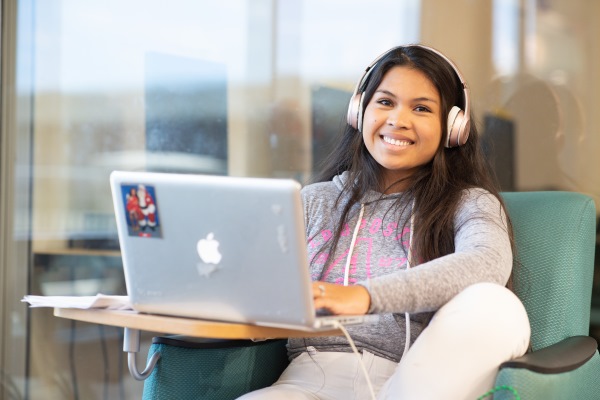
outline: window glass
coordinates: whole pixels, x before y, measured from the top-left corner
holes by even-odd
[[[140,170],[246,176],[291,177],[304,182],[311,174],[313,159],[324,156],[323,149],[339,127],[353,84],[370,58],[396,43],[418,41],[419,13],[417,0],[399,4],[390,0],[378,2],[389,11],[384,17],[363,2],[271,1],[228,0],[224,2],[190,1],[129,1],[85,2],[69,0],[47,2],[31,0],[19,3],[16,58],[22,60],[17,71],[20,91],[18,112],[26,122],[17,133],[17,147],[31,151],[16,164],[18,189],[31,205],[16,206],[24,216],[16,220],[30,240],[21,252],[29,254],[30,264],[23,285],[27,294],[62,295],[126,294],[108,179],[111,170]],[[140,385],[127,374],[120,329],[58,319],[47,309],[30,310],[23,355],[24,377],[15,372],[15,389],[31,398],[139,398]],[[355,27],[380,25],[382,39],[375,45]],[[335,53],[322,38],[344,37]],[[396,24],[401,15],[410,15],[410,24]],[[313,131],[323,136],[313,144]],[[145,347],[153,333],[145,333]]]

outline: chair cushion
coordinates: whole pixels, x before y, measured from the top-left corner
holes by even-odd
[[[287,340],[275,340],[260,342],[244,340],[211,341],[204,343],[169,340],[154,340],[149,352],[148,359],[158,350],[162,355],[152,373],[144,383],[143,400],[190,399],[220,400],[235,399],[247,392],[271,385],[280,375],[288,364],[286,345]]]

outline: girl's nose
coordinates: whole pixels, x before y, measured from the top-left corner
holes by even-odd
[[[405,109],[399,108],[398,109],[390,110],[387,120],[388,125],[392,126],[399,129],[404,128],[410,126],[410,119],[408,113]]]

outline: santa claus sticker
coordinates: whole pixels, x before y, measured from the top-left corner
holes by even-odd
[[[129,235],[141,237],[161,237],[161,230],[156,199],[156,193],[153,186],[141,184],[122,184],[121,187],[124,200],[125,211]]]

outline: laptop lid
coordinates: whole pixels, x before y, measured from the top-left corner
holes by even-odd
[[[135,310],[143,312],[276,326],[315,327],[315,319],[307,257],[303,211],[299,183],[288,179],[250,178],[217,176],[114,171],[110,179],[128,294]]]

